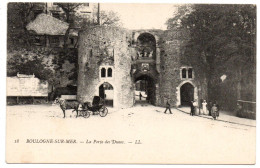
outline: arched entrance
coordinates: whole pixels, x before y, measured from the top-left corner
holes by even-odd
[[[186,83],[182,85],[180,89],[181,103],[181,105],[185,106],[189,106],[191,101],[195,100],[194,99],[194,87],[193,85],[189,83]]]
[[[155,82],[153,78],[147,75],[143,75],[135,79],[135,103],[138,104],[138,103],[140,104],[147,103],[151,104],[155,104],[156,99],[155,98],[156,94],[155,92],[156,88],[155,86]]]
[[[137,42],[136,46],[138,55],[138,59],[155,59],[156,55],[156,40],[154,36],[152,34],[148,33],[143,33],[137,37]]]
[[[106,106],[111,106],[113,107],[114,94],[114,90],[113,86],[109,83],[107,82],[105,82],[99,86],[99,95],[103,100],[104,98],[104,102]]]

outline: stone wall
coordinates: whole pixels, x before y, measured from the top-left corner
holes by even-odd
[[[185,48],[184,48],[186,44],[188,39],[188,35],[184,32],[180,30],[176,30],[170,31],[171,30],[165,32],[161,37],[160,60],[160,79],[159,86],[160,90],[159,95],[160,93],[159,99],[160,97],[159,104],[161,106],[165,106],[166,100],[168,97],[170,100],[172,105],[179,106],[180,104],[180,88],[183,84],[188,83],[192,84],[194,87],[194,99],[197,100],[201,99],[201,97],[205,97],[207,90],[204,89],[207,87],[197,87],[206,84],[202,79],[196,77],[196,72],[193,72],[194,78],[192,79],[181,79],[181,68],[184,66],[188,66],[189,64],[181,63],[181,57],[185,56],[184,53]]]
[[[79,39],[79,57],[78,90],[77,99],[81,102],[85,102],[87,101],[92,102],[93,96],[98,95],[99,86],[105,82],[109,83],[113,86],[114,92],[114,107],[119,108],[125,108],[133,106],[134,100],[133,83],[130,75],[131,69],[131,58],[128,39],[129,39],[127,31],[123,29],[112,27],[108,27],[96,26],[80,32]],[[100,78],[100,66],[113,66],[113,73],[112,78]]]
[[[160,92],[160,106],[165,106],[166,100],[167,98],[171,99],[171,104],[175,105],[176,103],[176,87],[180,82],[180,75],[179,71],[180,67],[179,61],[180,51],[181,41],[177,39],[171,39],[172,33],[174,32],[165,32],[163,36],[162,35],[162,40],[160,58],[160,80],[159,84]]]
[[[172,105],[179,106],[180,104],[180,89],[183,84],[190,83],[194,88],[194,99],[198,100],[207,98],[206,80],[202,76],[193,72],[194,79],[181,79],[181,68],[190,64],[181,62],[181,58],[184,57],[185,44],[188,40],[188,36],[182,30],[162,31],[138,31],[133,33],[120,28],[96,26],[80,32],[79,39],[79,57],[78,61],[79,65],[78,82],[78,90],[77,99],[82,102],[92,102],[93,96],[99,95],[99,86],[105,82],[110,83],[114,89],[114,107],[119,108],[127,108],[133,106],[134,102],[134,85],[137,78],[143,75],[153,78],[154,95],[152,104],[165,107],[167,97],[169,98]],[[156,43],[156,58],[152,60],[146,59],[136,60],[136,48],[135,41],[141,33],[150,33],[155,37]],[[108,66],[113,67],[113,78],[100,78],[100,71],[103,66]],[[147,72],[143,72],[140,67],[144,63],[150,63],[150,70]]]

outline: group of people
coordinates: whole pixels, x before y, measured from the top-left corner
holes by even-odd
[[[190,114],[191,116],[195,115],[195,112],[197,112],[197,114],[199,109],[200,113],[200,114],[212,116],[214,121],[215,120],[219,117],[219,106],[216,101],[213,103],[210,101],[208,104],[206,100],[203,100],[202,104],[200,105],[202,105],[202,109],[200,111],[200,107],[198,105],[197,101],[191,101],[190,106],[191,107]],[[171,107],[171,106],[168,99],[167,98],[166,104],[166,108],[164,112],[165,114],[169,109],[170,114],[172,114]]]
[[[219,116],[219,107],[217,103],[212,103],[211,100],[208,104],[205,99],[204,101],[203,99],[202,105],[202,109],[200,110],[200,114],[212,116],[215,121]],[[190,105],[191,109],[190,114],[192,117],[195,113],[195,111],[196,111],[201,107],[198,107],[198,103],[195,101],[191,101]]]

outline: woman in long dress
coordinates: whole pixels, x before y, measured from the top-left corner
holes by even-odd
[[[202,104],[202,114],[204,115],[208,115],[207,104],[207,103],[205,99]]]

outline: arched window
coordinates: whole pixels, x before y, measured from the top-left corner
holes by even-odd
[[[186,68],[183,68],[182,71],[182,78],[186,78],[187,77],[186,72]]]
[[[189,68],[188,71],[188,78],[193,78],[192,73],[192,68]]]
[[[112,68],[108,68],[108,77],[112,77]]]
[[[106,70],[107,69],[103,68],[101,70],[101,77],[106,77]]]

